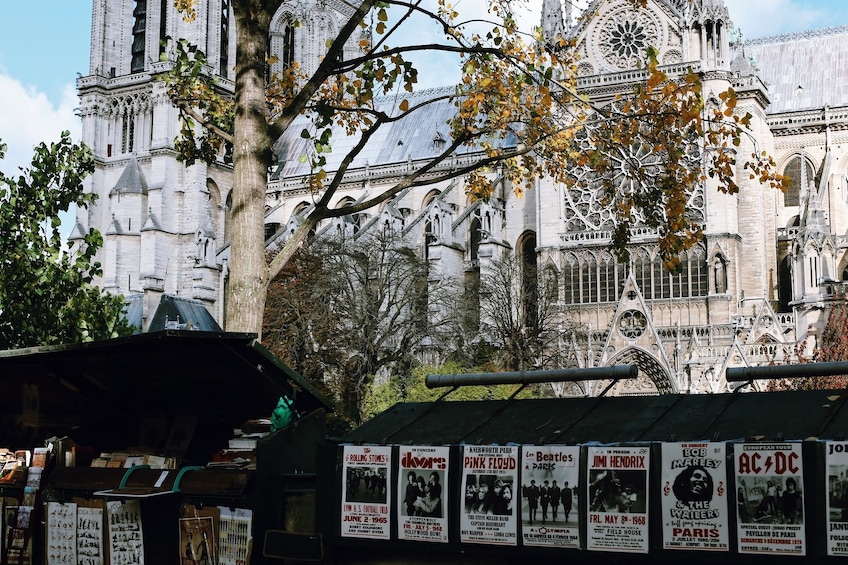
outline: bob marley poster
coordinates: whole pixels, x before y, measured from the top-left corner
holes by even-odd
[[[663,549],[729,551],[729,539],[725,443],[662,443],[662,487]]]

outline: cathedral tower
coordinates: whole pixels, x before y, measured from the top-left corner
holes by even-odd
[[[227,267],[229,201],[233,170],[223,162],[186,166],[179,161],[173,145],[181,127],[177,111],[168,98],[161,77],[171,67],[168,59],[176,38],[186,39],[204,51],[222,89],[232,91],[236,48],[235,21],[230,0],[198,0],[196,20],[188,22],[175,10],[173,0],[94,0],[89,74],[78,79],[83,142],[92,148],[96,162],[96,172],[86,180],[86,190],[99,195],[96,204],[78,212],[70,240],[79,242],[91,227],[99,230],[105,238],[99,257],[104,269],[100,285],[110,292],[143,298],[142,324],[145,329],[164,293],[201,302],[219,323],[223,323],[223,296]],[[317,66],[328,39],[334,37],[350,7],[340,3],[284,2],[271,22],[270,42],[278,57],[268,72],[276,72],[297,60],[307,74]]]

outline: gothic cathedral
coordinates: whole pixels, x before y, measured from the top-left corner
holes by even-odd
[[[616,384],[617,394],[722,392],[732,388],[723,378],[726,367],[793,361],[799,341],[813,348],[826,318],[827,307],[848,284],[848,90],[840,61],[848,60],[848,27],[749,40],[735,26],[724,0],[649,0],[643,8],[628,0],[593,0],[587,9],[595,16],[580,19],[558,0],[543,0],[542,25],[546,34],[573,37],[580,54],[579,89],[600,105],[629,90],[639,55],[649,45],[657,48],[664,70],[674,77],[692,68],[700,72],[708,98],[732,87],[737,92],[740,110],[752,114],[752,133],[738,152],[768,151],[793,183],[785,194],[763,186],[738,164],[738,194],[726,195],[707,182],[690,195],[689,211],[702,221],[704,238],[682,257],[682,269],[666,272],[658,257],[657,234],[647,229],[633,235],[629,263],[620,263],[608,250],[612,229],[591,169],[575,171],[582,181],[573,191],[540,178],[534,189],[517,198],[506,185],[488,202],[470,201],[460,180],[408,190],[371,213],[335,219],[323,229],[352,234],[390,224],[429,261],[433,274],[468,276],[504,254],[514,253],[533,263],[556,283],[559,309],[582,329],[561,337],[571,366],[592,367],[631,363],[640,366],[640,380]],[[185,38],[200,46],[217,66],[223,88],[232,88],[235,36],[228,0],[201,0],[197,21],[186,23],[173,7],[173,0],[94,0],[89,76],[78,79],[84,142],[93,149],[98,166],[86,187],[100,196],[95,205],[79,213],[72,240],[94,226],[104,234],[102,286],[136,303],[140,324],[145,330],[165,295],[200,306],[221,323],[229,261],[228,218],[231,169],[226,164],[182,166],[173,149],[180,124],[158,78],[165,70],[170,38]],[[451,108],[445,103],[413,128],[399,127],[368,148],[350,170],[333,203],[339,207],[376,192],[412,161],[429,157],[450,133],[445,124]],[[340,1],[285,3],[273,20],[271,42],[282,66],[296,59],[308,72],[351,9]],[[268,176],[266,230],[269,248],[280,244],[310,208],[297,132],[287,132],[275,145],[276,161]],[[421,90],[414,96],[431,97],[434,90]]]

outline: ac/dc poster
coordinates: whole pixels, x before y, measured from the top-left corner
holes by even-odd
[[[735,444],[734,454],[736,470],[736,489],[738,536],[738,551],[745,554],[806,555],[804,523],[805,519],[801,444],[789,442],[776,443],[747,443]]]
[[[827,511],[827,554],[833,556],[848,556],[848,442],[838,441],[826,441],[825,445],[827,495],[828,500]]]
[[[343,446],[343,460],[342,487],[344,494],[342,498],[341,527],[341,537],[357,537],[375,539],[390,539],[390,491],[387,480],[390,475],[391,446],[349,446]]]
[[[579,446],[523,446],[522,451],[521,476],[521,519],[523,544],[527,546],[545,546],[579,548],[579,513],[577,491],[579,476]]]
[[[662,490],[661,494],[663,525],[663,549],[729,551],[729,529],[725,443],[662,443]]]
[[[460,537],[462,542],[504,545],[517,545],[517,509],[520,502],[516,491],[519,454],[516,446],[469,446],[463,447],[462,468],[464,503],[461,513],[460,528]]]
[[[398,496],[398,535],[399,539],[438,542],[446,543],[448,539],[447,514],[445,501],[449,500],[447,491],[448,487],[446,479],[448,470],[449,447],[400,446],[399,451]]]
[[[587,549],[592,550],[648,553],[648,478],[650,451],[648,447],[589,447],[587,458],[588,479],[587,490]]]

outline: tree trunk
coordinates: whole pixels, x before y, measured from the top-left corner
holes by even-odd
[[[264,230],[265,195],[267,179],[267,168],[270,162],[271,144],[268,128],[265,88],[265,60],[268,49],[268,32],[270,15],[258,0],[241,0],[233,4],[237,28],[236,65],[236,104],[234,130],[234,157],[232,231],[228,301],[225,316],[226,331],[261,333],[268,277],[265,259]]]

